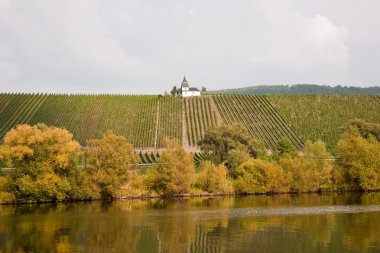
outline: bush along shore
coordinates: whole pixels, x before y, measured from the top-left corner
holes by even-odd
[[[185,152],[178,139],[164,138],[164,149],[151,167],[140,167],[132,145],[128,143],[125,137],[116,135],[110,131],[106,132],[102,138],[89,140],[85,147],[81,147],[68,130],[42,124],[32,125],[19,125],[7,132],[0,147],[0,165],[13,169],[0,173],[0,203],[16,203],[57,202],[61,201],[130,198],[180,197],[289,193],[341,191],[376,191],[380,189],[380,125],[365,122],[361,120],[353,120],[342,126],[343,133],[338,142],[336,155],[332,155],[327,151],[325,143],[321,141],[312,142],[307,141],[302,150],[297,149],[289,139],[284,138],[279,140],[269,156],[262,142],[254,140],[243,125],[233,125],[213,127],[208,130],[199,144],[203,152],[209,154],[203,161],[194,163],[192,154]],[[84,166],[77,166],[77,159],[83,151],[86,162]]]

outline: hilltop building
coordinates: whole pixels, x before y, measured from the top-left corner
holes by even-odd
[[[186,78],[185,76],[182,82],[181,87],[181,88],[177,90],[177,95],[183,97],[193,97],[200,96],[201,94],[200,90],[198,88],[194,87],[189,87],[188,80],[187,82]]]

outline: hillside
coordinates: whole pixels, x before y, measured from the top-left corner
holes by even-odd
[[[274,108],[265,97],[261,96],[245,95],[215,95],[214,99],[225,123],[229,124],[236,123],[243,123],[247,128],[251,135],[257,139],[263,140],[267,148],[274,148],[279,140],[283,137],[287,137],[298,149],[302,149],[303,143],[292,128],[289,125]]]
[[[224,124],[217,108],[214,102],[214,100],[210,95],[205,97],[201,97],[187,98],[183,100],[184,106],[186,133],[185,137],[187,137],[188,143],[191,146],[196,146],[198,142],[202,139],[204,135],[206,130],[210,127],[216,126]]]
[[[143,150],[149,150],[162,147],[165,136],[178,138],[187,150],[195,152],[199,151],[197,145],[209,127],[225,124],[240,123],[244,124],[252,136],[263,141],[267,148],[273,148],[281,137],[287,137],[298,149],[302,149],[303,144],[307,139],[314,140],[320,138],[328,144],[329,149],[333,151],[340,134],[339,128],[350,119],[360,118],[370,122],[380,123],[380,98],[376,96],[362,95],[240,95],[214,95],[183,99],[172,97],[162,97],[151,95],[69,95],[23,94],[0,94],[0,139],[4,137],[5,133],[18,124],[25,123],[32,124],[43,123],[68,129],[80,143],[84,145],[88,139],[101,137],[106,130],[112,130],[117,134],[125,136],[134,146]]]
[[[362,94],[371,95],[380,95],[380,87],[367,87],[365,88],[349,86],[334,86],[336,87],[322,85],[302,84],[297,84],[295,85],[264,85],[247,87],[232,89],[217,90],[208,92],[211,94],[253,94],[257,95],[268,94],[341,94],[364,95]]]
[[[101,137],[104,132],[108,130],[112,130],[117,134],[125,136],[127,140],[137,147],[161,147],[164,136],[182,138],[182,102],[180,99],[169,97],[159,99],[158,96],[114,95],[53,95],[19,94],[0,94],[0,138],[2,139],[7,131],[18,124],[25,123],[32,124],[43,123],[68,129],[81,144],[85,144],[88,139]]]
[[[369,122],[380,123],[380,96],[360,95],[361,96],[348,95],[266,95],[266,97],[280,114],[284,116],[286,121],[289,122],[303,140],[310,140],[315,141],[319,139],[323,140],[331,151],[335,151],[335,147],[341,133],[340,127],[350,120],[358,118],[363,119]]]

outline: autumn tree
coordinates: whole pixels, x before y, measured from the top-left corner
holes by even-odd
[[[371,135],[375,137],[377,141],[380,141],[380,124],[366,122],[366,121],[360,119],[356,119],[350,121],[342,127],[343,132],[344,131],[348,131],[351,127],[357,128],[360,134],[363,138],[367,138]]]
[[[4,138],[3,144],[0,149],[0,158],[4,159],[9,167],[15,168],[9,180],[8,190],[15,195],[17,201],[58,201],[70,198],[89,198],[93,196],[91,190],[85,186],[85,180],[76,168],[74,159],[80,151],[80,144],[73,139],[73,135],[64,129],[53,127],[49,127],[43,124],[39,124],[34,126],[26,125],[19,125],[7,133]]]
[[[164,138],[164,151],[160,155],[150,173],[149,183],[150,187],[158,193],[164,195],[173,195],[187,193],[195,181],[195,170],[192,155],[184,150],[177,139],[172,139]]]
[[[248,161],[243,163],[237,167],[235,172],[236,176],[234,183],[235,185],[235,189],[237,193],[270,193],[286,191],[283,186],[284,174],[283,168],[277,164],[278,163],[257,159],[252,159]]]
[[[229,152],[243,152],[254,158],[260,157],[264,156],[265,152],[264,145],[260,142],[254,139],[249,133],[246,127],[242,124],[234,124],[226,126],[221,126],[210,128],[207,130],[204,137],[200,142],[201,149],[206,152],[213,152],[213,161],[217,164],[223,162],[227,164],[235,164],[237,161],[228,162],[229,159],[233,158],[233,156],[229,155]],[[232,169],[230,165],[229,169]],[[243,161],[245,160],[243,156]]]
[[[287,173],[288,185],[292,192],[306,192],[325,191],[331,189],[332,180],[333,158],[327,150],[325,143],[320,140],[315,142],[307,141],[302,155],[297,157],[286,156],[280,159],[280,163]]]
[[[15,195],[11,192],[9,190],[9,186],[10,180],[9,176],[5,176],[0,174],[0,204],[7,203],[11,203],[15,201],[16,199]]]
[[[95,139],[88,141],[86,148],[86,170],[90,175],[92,180],[99,188],[102,196],[107,198],[111,197],[112,198],[117,196],[121,186],[128,181],[128,172],[130,168],[137,165],[138,161],[137,155],[134,152],[133,146],[127,142],[126,137],[116,135],[111,131],[107,131],[101,139]]]
[[[368,191],[380,189],[380,143],[373,135],[369,134],[367,138],[363,137],[362,131],[358,127],[350,126],[342,136],[338,143],[338,147],[337,154],[339,158],[338,163],[349,189],[354,190],[361,190]]]
[[[214,165],[211,161],[205,161],[201,163],[200,170],[197,176],[197,186],[204,191],[211,193],[224,193],[233,192],[229,181],[227,178],[228,169],[222,164],[218,165]]]
[[[315,141],[317,142],[312,143],[311,141],[307,141],[305,145],[304,152],[304,156],[306,160],[308,168],[312,171],[312,179],[309,183],[311,186],[312,190],[316,190],[320,191],[329,190],[331,186],[331,179],[332,175],[331,175],[333,167],[333,159],[332,155],[328,152],[327,148],[324,142],[320,140]]]

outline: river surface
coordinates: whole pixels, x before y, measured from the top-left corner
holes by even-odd
[[[202,198],[169,200],[130,200],[110,202],[83,202],[35,205],[0,206],[0,253],[11,252],[32,252],[36,253],[53,252],[199,252],[340,252],[344,253],[355,252],[380,252],[380,193],[368,194],[337,194],[319,195],[315,194],[233,197],[206,199]]]

